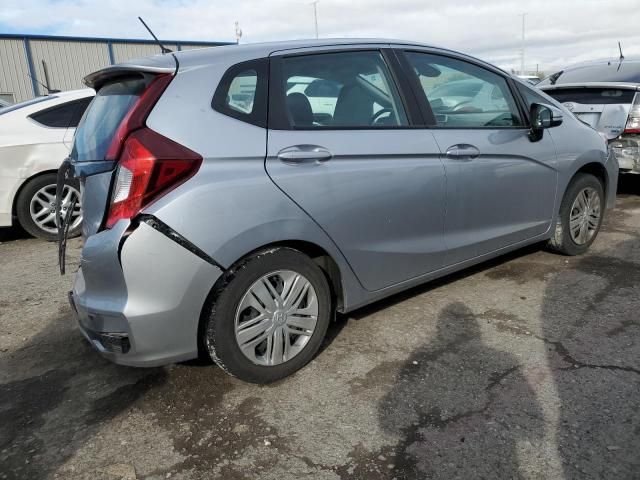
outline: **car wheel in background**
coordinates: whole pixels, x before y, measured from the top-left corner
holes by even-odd
[[[594,241],[598,233],[602,223],[605,207],[604,192],[601,182],[592,174],[578,173],[570,183],[563,198],[557,220],[554,236],[548,242],[550,249],[566,255],[578,255],[584,253]]]
[[[16,211],[19,222],[26,231],[35,237],[50,241],[57,240],[57,228],[55,220],[56,188],[57,173],[48,173],[36,177],[28,181],[21,190],[16,201]],[[70,207],[74,197],[77,201],[72,214],[68,238],[79,235],[81,231],[82,213],[79,198],[79,184],[76,179],[64,186],[61,210],[64,214]]]
[[[317,352],[325,336],[332,312],[332,303],[329,285],[323,272],[309,257],[296,250],[288,248],[273,248],[256,253],[243,260],[229,270],[212,296],[206,315],[203,331],[205,345],[212,359],[229,374],[251,383],[269,383],[290,375],[308,363]]]

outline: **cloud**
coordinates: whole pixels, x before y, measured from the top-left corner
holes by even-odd
[[[525,56],[527,69],[554,70],[573,62],[618,55],[617,41],[622,41],[625,56],[640,55],[640,31],[637,27],[637,0],[596,1],[592,0],[539,0],[535,2],[520,1],[424,0],[320,0],[318,7],[319,30],[322,37],[382,37],[412,40],[443,46],[475,55],[506,68],[519,68],[521,47],[521,13],[526,12]],[[146,38],[146,33],[136,18],[140,14],[160,37],[164,39],[234,41],[234,22],[239,21],[244,34],[241,42],[250,42],[314,37],[313,8],[308,0],[238,0],[233,2],[216,0],[139,0],[135,2],[120,0],[103,0],[99,2],[83,0],[4,0],[0,14],[0,30],[71,35]]]

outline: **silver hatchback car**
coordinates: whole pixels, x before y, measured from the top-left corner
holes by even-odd
[[[249,382],[264,383],[283,378],[305,365],[316,354],[335,312],[347,312],[400,291],[532,243],[547,241],[550,247],[568,256],[583,253],[596,238],[606,209],[614,205],[618,167],[603,138],[547,96],[492,65],[452,51],[398,41],[336,39],[219,47],[161,55],[103,69],[86,77],[86,83],[98,92],[77,129],[71,156],[61,168],[59,179],[76,176],[81,182],[85,245],[70,297],[85,337],[107,358],[125,365],[154,366],[208,355],[227,372]],[[444,86],[464,79],[478,83],[487,99],[467,98]]]

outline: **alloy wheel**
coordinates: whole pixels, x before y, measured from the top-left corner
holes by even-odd
[[[56,200],[56,184],[51,184],[43,187],[34,194],[30,202],[30,214],[33,221],[41,230],[53,234],[57,233],[57,224],[55,216]],[[79,194],[77,189],[69,185],[65,185],[62,194],[61,204],[60,208],[61,216],[65,216],[70,208],[75,198],[76,201],[75,206],[71,214],[70,231],[78,227],[82,221],[82,215]]]
[[[601,205],[600,198],[596,190],[591,187],[586,187],[578,193],[571,208],[569,219],[570,232],[572,240],[578,245],[583,245],[590,241],[598,231],[601,213]]]

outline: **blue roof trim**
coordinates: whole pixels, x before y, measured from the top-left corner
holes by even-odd
[[[120,38],[98,37],[84,37],[64,36],[29,34],[12,34],[0,33],[0,39],[16,39],[21,40],[25,39],[32,40],[65,41],[75,42],[124,43],[156,44],[155,40],[143,39]],[[161,39],[160,41],[164,44],[193,45],[196,46],[219,46],[235,44],[237,42],[213,42],[201,41],[179,40],[169,40]]]

